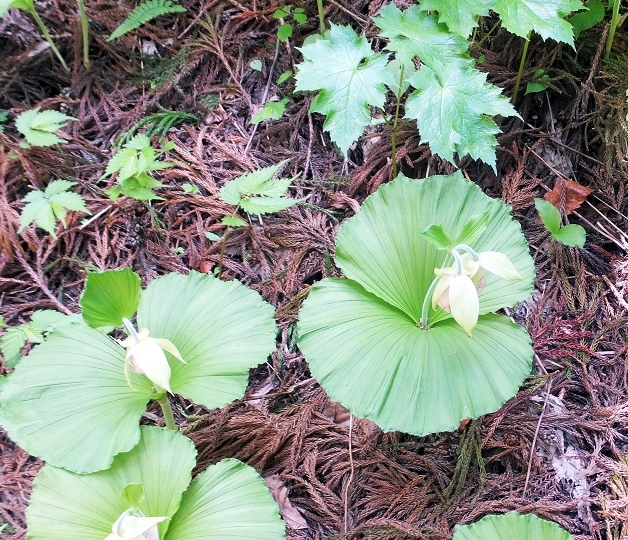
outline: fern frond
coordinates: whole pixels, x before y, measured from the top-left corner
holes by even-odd
[[[106,41],[111,41],[139,27],[149,21],[159,16],[170,13],[185,12],[185,8],[176,4],[170,0],[146,0],[135,9],[131,13],[109,37]]]

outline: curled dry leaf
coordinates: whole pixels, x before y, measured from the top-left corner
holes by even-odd
[[[556,183],[553,189],[545,195],[545,199],[567,215],[579,208],[593,190],[569,179],[564,179]]]
[[[310,528],[298,509],[292,503],[289,498],[288,488],[277,474],[266,476],[264,479],[268,488],[272,494],[279,507],[281,515],[290,529],[297,530],[309,529]]]

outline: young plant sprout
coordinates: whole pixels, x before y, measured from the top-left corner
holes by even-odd
[[[126,348],[125,369],[125,378],[130,388],[134,389],[131,383],[128,370],[130,366],[137,373],[146,375],[156,386],[156,390],[164,389],[173,394],[170,385],[171,370],[164,351],[169,352],[184,364],[186,364],[175,345],[167,339],[153,338],[149,337],[149,330],[143,327],[138,333],[128,318],[122,318],[123,323],[129,334],[127,338],[118,342]]]
[[[105,540],[159,540],[159,532],[156,524],[168,519],[168,516],[152,517],[146,517],[141,510],[129,509],[122,513],[113,525],[111,534],[106,537]]]
[[[451,250],[450,254],[454,261],[453,266],[445,266],[434,270],[436,276],[425,299],[421,323],[422,328],[428,328],[427,303],[431,294],[432,309],[439,305],[445,311],[450,312],[456,322],[471,336],[479,318],[479,299],[478,295],[484,287],[484,275],[486,270],[508,281],[513,281],[522,279],[510,260],[505,254],[495,251],[476,252],[473,248],[465,244],[459,244]]]

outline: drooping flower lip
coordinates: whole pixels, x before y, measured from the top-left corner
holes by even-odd
[[[171,369],[164,351],[168,352],[185,364],[185,362],[175,345],[166,339],[149,337],[149,329],[143,328],[137,333],[128,319],[122,319],[130,335],[119,343],[126,348],[125,375],[128,384],[132,388],[128,371],[129,366],[137,373],[146,375],[159,389],[164,389],[172,394],[170,386]]]
[[[112,533],[107,536],[104,540],[159,540],[159,533],[157,528],[157,524],[167,519],[167,516],[151,517],[146,517],[140,510],[129,509],[122,513],[121,515],[112,526]]]

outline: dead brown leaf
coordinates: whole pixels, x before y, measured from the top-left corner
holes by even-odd
[[[551,191],[546,194],[544,198],[566,214],[567,215],[579,208],[593,190],[569,179],[559,181]]]

